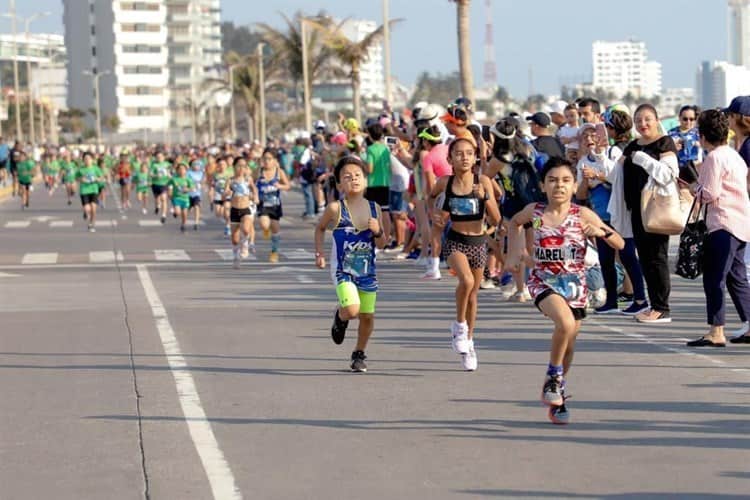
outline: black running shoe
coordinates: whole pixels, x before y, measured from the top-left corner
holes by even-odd
[[[335,313],[333,324],[331,328],[331,336],[334,343],[338,345],[343,343],[348,325],[349,322],[341,320],[338,313],[338,308]]]
[[[162,216],[160,220],[161,220],[161,224],[165,224],[166,220],[166,217]]]
[[[552,376],[547,375],[545,379],[541,399],[544,404],[548,406],[559,406],[564,404],[564,383],[562,375]]]
[[[198,224],[194,224],[194,231],[198,231]]]
[[[185,231],[185,225],[181,225],[180,228],[181,232],[184,233]]]
[[[553,424],[560,425],[567,425],[570,421],[570,413],[567,408],[564,402],[559,406],[553,406],[549,407],[548,413],[548,417]],[[568,399],[568,397],[564,397],[564,401]]]
[[[159,211],[158,205],[154,210],[154,214],[157,215],[158,215]]]
[[[367,372],[367,366],[365,362],[366,356],[364,351],[353,351],[351,357],[351,362],[350,367],[353,372]]]

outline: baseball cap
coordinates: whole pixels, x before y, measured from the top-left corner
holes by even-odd
[[[343,123],[343,128],[348,131],[355,131],[359,129],[360,128],[359,123],[356,119],[352,118],[347,118]]]
[[[325,122],[321,120],[317,120],[316,122],[315,120],[314,127],[316,129],[325,129],[326,127],[326,126]]]
[[[539,126],[544,127],[548,127],[551,123],[551,119],[549,115],[543,112],[538,112],[526,118],[528,122],[529,121]]]
[[[728,107],[723,109],[723,112],[727,113],[728,112],[739,114],[745,116],[750,116],[750,96],[738,96],[733,99]]]
[[[567,101],[559,100],[555,102],[550,106],[550,112],[552,113],[556,113],[562,115],[564,115],[565,109],[568,105]]]

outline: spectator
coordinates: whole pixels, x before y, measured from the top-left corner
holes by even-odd
[[[591,123],[595,124],[600,122],[601,106],[597,99],[584,97],[578,101],[578,112],[582,123]]]
[[[743,258],[747,242],[750,238],[750,227],[747,223],[750,218],[750,201],[747,195],[747,166],[739,154],[727,145],[730,120],[719,110],[707,110],[701,114],[698,123],[699,139],[707,155],[700,169],[697,188],[697,194],[702,204],[707,205],[706,220],[708,234],[704,243],[704,252],[709,258],[704,259],[703,285],[706,297],[707,321],[710,326],[709,332],[701,338],[687,343],[690,347],[724,347],[726,342],[724,333],[725,315],[725,288],[727,288],[742,321],[746,322],[750,317],[750,287],[748,283],[746,266]],[[733,343],[750,343],[750,333],[732,339]]]
[[[674,140],[678,154],[677,156],[680,169],[680,178],[689,184],[696,182],[698,177],[697,167],[702,161],[703,153],[700,146],[697,127],[696,127],[699,110],[698,106],[686,105],[681,108],[679,112],[679,118],[680,124],[669,131],[669,136]]]
[[[537,138],[532,141],[532,144],[538,153],[547,157],[543,163],[553,158],[565,159],[564,147],[554,135],[551,129],[551,121],[550,116],[542,112],[538,112],[526,119],[530,122],[531,134]]]
[[[369,125],[367,130],[372,143],[367,149],[367,157],[368,177],[366,195],[366,199],[374,202],[380,206],[383,213],[382,221],[383,225],[382,229],[386,237],[386,242],[390,242],[391,227],[389,191],[391,180],[391,156],[390,151],[384,143],[384,129],[377,121]]]
[[[641,213],[641,193],[650,179],[660,187],[670,192],[677,187],[671,182],[677,178],[679,169],[677,161],[675,145],[671,138],[662,133],[656,109],[651,104],[642,104],[635,110],[635,122],[640,138],[633,141],[626,147],[622,157],[624,201],[626,208],[630,211],[634,239],[646,281],[651,309],[636,315],[637,321],[645,323],[671,323],[669,300],[671,286],[668,259],[669,236],[647,232],[644,228]]]
[[[579,150],[578,138],[579,124],[579,119],[578,110],[575,105],[571,104],[566,106],[564,112],[565,124],[558,129],[557,136],[561,143],[566,147],[570,146],[573,150]]]

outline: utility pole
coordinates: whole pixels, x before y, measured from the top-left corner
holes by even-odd
[[[265,147],[267,134],[266,129],[266,120],[265,97],[264,63],[263,56],[263,52],[264,44],[259,42],[258,47],[259,71],[260,117],[260,143]]]
[[[229,88],[231,95],[229,107],[230,107],[230,125],[231,141],[233,142],[237,140],[236,125],[236,121],[234,105],[234,69],[238,65],[234,64],[229,66]]]
[[[100,102],[99,81],[100,77],[112,73],[108,70],[100,72],[95,72],[88,70],[84,70],[82,74],[88,75],[93,77],[94,82],[95,100],[96,122],[97,144],[97,150],[101,149],[101,127]]]
[[[302,130],[308,130],[312,127],[311,92],[311,88],[308,67],[307,40],[306,27],[306,20],[303,16],[301,19],[302,54],[303,67],[304,95],[305,119],[305,124]]]
[[[383,8],[383,23],[384,45],[384,59],[385,81],[385,99],[389,106],[392,104],[391,72],[390,47],[389,4],[389,0],[383,0],[382,6]]]

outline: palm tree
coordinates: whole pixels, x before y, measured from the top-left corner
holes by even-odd
[[[382,41],[384,30],[384,25],[380,26],[359,41],[353,41],[344,34],[342,28],[345,21],[338,25],[330,24],[323,24],[317,21],[309,21],[315,30],[323,33],[323,41],[339,61],[350,68],[350,75],[353,97],[354,118],[361,123],[361,98],[360,93],[361,81],[360,74],[362,65],[368,61],[370,50]],[[390,26],[401,20],[396,19],[388,22]]]
[[[456,3],[457,21],[457,27],[459,54],[459,61],[461,80],[461,91],[464,96],[474,102],[474,97],[473,76],[471,62],[470,17],[470,0],[449,0]]]
[[[302,85],[303,77],[302,37],[301,23],[303,19],[312,20],[324,25],[332,23],[332,19],[323,12],[309,17],[297,12],[292,20],[284,14],[280,14],[286,23],[286,31],[277,29],[265,23],[258,23],[257,25],[261,32],[262,38],[270,46],[273,56],[266,67],[284,68],[293,85],[299,103],[299,89]],[[307,33],[307,40],[309,83],[310,88],[303,89],[304,94],[312,96],[312,85],[315,80],[321,80],[326,76],[343,76],[330,65],[333,54],[332,50],[322,43],[322,36],[317,30]]]

